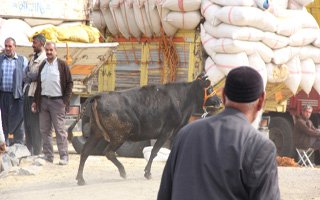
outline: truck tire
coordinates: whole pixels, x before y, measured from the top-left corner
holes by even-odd
[[[74,136],[71,141],[72,143],[73,148],[75,149],[76,153],[81,154],[81,152],[86,141],[86,139],[82,136]],[[104,155],[103,152],[107,145],[107,142],[104,140],[100,140],[102,141],[99,141],[92,153],[91,155]]]
[[[148,140],[149,141],[144,141],[134,142],[128,141],[123,144],[122,145],[117,151],[116,150],[118,156],[123,157],[144,158],[143,157],[143,148],[147,146],[150,146],[150,141]]]
[[[282,156],[293,157],[294,155],[294,147],[293,140],[292,127],[290,122],[284,118],[282,117],[272,117],[269,126],[269,137],[274,143],[277,149],[277,152],[278,156]]]
[[[118,156],[122,157],[126,157],[143,158],[143,154],[142,151],[144,147],[149,146],[150,146],[150,141],[148,140],[149,141],[144,141],[134,142],[128,141],[123,144],[116,152]],[[74,148],[77,153],[80,154],[84,145],[86,141],[86,139],[82,136],[74,136],[71,141]],[[105,156],[104,151],[108,144],[105,140],[101,140],[96,146],[91,155],[100,155]]]

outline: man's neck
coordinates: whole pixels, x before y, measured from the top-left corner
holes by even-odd
[[[56,57],[52,59],[49,59],[47,58],[48,63],[51,64],[53,63],[56,58]]]

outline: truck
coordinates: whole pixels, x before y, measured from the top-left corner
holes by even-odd
[[[313,107],[313,112],[310,118],[316,128],[320,128],[320,96],[318,92],[313,88],[309,94],[307,94],[301,90],[294,95],[287,94],[289,98],[282,100],[282,105],[275,110],[267,110],[263,115],[270,118],[269,128],[269,132],[270,138],[275,144],[277,148],[278,155],[292,157],[296,157],[296,153],[293,138],[293,133],[294,121],[296,117],[301,114],[301,110],[304,105],[308,104]],[[305,8],[311,13],[320,26],[320,18],[319,11],[320,1],[316,0],[310,4]],[[320,154],[317,150],[314,155],[314,161],[316,164],[320,164]],[[286,94],[281,94],[281,91],[275,90],[274,95],[279,96],[286,96]],[[268,96],[271,94],[267,94]]]

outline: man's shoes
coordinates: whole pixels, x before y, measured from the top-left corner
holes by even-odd
[[[60,159],[59,164],[60,165],[67,165],[68,164],[68,160]]]
[[[46,162],[53,163],[53,158],[49,158],[48,156],[42,155],[40,156],[39,157],[39,158],[44,159]]]

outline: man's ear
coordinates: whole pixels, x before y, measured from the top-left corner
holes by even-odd
[[[266,93],[264,92],[260,95],[257,106],[257,111],[260,111],[264,106],[265,101],[265,97]]]
[[[224,89],[223,87],[222,94],[222,101],[225,106],[226,101],[225,92],[224,94]]]

